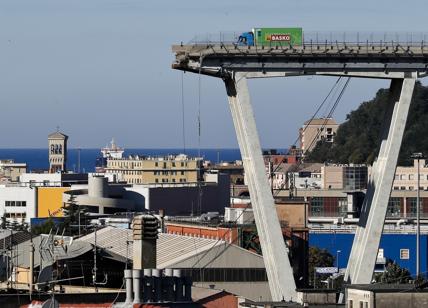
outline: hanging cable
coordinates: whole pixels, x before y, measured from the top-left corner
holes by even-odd
[[[305,151],[304,155],[314,144],[314,143],[318,142],[318,139],[328,122],[328,121],[332,116],[335,110],[343,95],[343,94],[347,87],[350,81],[350,77],[348,77],[348,78],[341,90],[339,95],[331,108],[321,127],[318,131],[316,135],[313,139],[310,144]]]
[[[202,56],[200,56],[200,61],[198,79],[198,159],[202,158],[201,157],[201,76],[202,60]],[[199,166],[198,183],[198,211],[200,216],[202,213],[202,199],[201,178],[201,167],[203,166]]]
[[[200,272],[207,267],[207,266],[224,253],[231,244],[232,243],[226,243],[225,247],[218,252],[211,260],[204,265],[205,266],[200,267],[200,262],[220,241],[225,239],[226,235],[232,230],[228,228],[228,232],[224,233],[222,237],[218,238],[216,242],[204,253],[192,267],[193,269],[198,263]],[[322,126],[324,128],[327,123],[328,117],[331,117],[339,103],[349,83],[350,79],[349,77],[341,90],[339,96],[338,96],[329,112],[327,117]],[[327,100],[340,80],[341,78],[340,76],[328,94],[311,119],[312,121],[316,115],[322,107],[322,106]],[[244,209],[238,217],[234,221],[234,225],[236,223],[245,210],[250,206],[250,202]],[[300,166],[303,162],[299,162],[297,166]],[[314,140],[318,138],[318,134]],[[221,225],[219,224],[216,226],[218,227]],[[279,167],[277,166],[275,170]]]
[[[310,119],[304,127],[302,131],[303,132],[304,132],[317,115],[318,113],[326,102],[338,84],[342,77],[339,77],[333,85],[327,95],[314,113]],[[295,146],[299,140],[299,137],[297,137],[297,138],[293,144],[293,146]]]
[[[183,153],[186,154],[186,147],[185,128],[185,110],[184,91],[184,70],[181,75],[181,100],[182,118],[182,133],[183,149]]]
[[[333,91],[335,90],[339,83],[342,77],[340,76],[333,85],[326,96],[316,110],[310,119],[305,125],[302,131],[302,133],[304,133],[309,125],[310,125],[317,115],[321,109],[327,101],[332,94]],[[269,176],[270,177],[272,177],[275,172],[281,167],[282,163],[282,162],[276,166],[275,169],[274,168]],[[300,136],[298,136],[292,145],[293,146],[295,146],[299,140],[300,138]]]

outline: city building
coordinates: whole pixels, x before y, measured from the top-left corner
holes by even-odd
[[[56,132],[49,134],[48,138],[49,154],[49,172],[51,173],[62,172],[66,172],[67,168],[66,163],[67,165],[67,144],[68,136],[62,133],[57,130]]]
[[[304,153],[313,149],[318,141],[323,140],[327,142],[333,142],[336,133],[339,126],[333,118],[317,118],[305,122],[303,126],[299,129],[300,148]]]
[[[237,245],[241,247],[256,253],[261,254],[262,250],[259,242],[257,230],[254,220],[254,215],[250,203],[245,204],[234,203],[233,207],[225,209],[224,221],[220,222],[216,221],[212,222],[199,219],[195,219],[179,217],[169,217],[165,222],[166,233],[218,240]],[[282,199],[276,201],[276,210],[282,229],[283,236],[290,250],[290,256],[296,280],[300,286],[306,286],[307,280],[308,240],[307,217],[307,203],[300,201]]]
[[[0,181],[3,182],[18,182],[21,174],[26,173],[27,169],[27,164],[25,163],[17,163],[12,159],[3,159],[5,160],[0,160]]]
[[[75,204],[84,207],[87,212],[102,214],[112,214],[117,212],[136,211],[143,211],[145,207],[143,196],[138,196],[141,198],[136,198],[127,192],[123,184],[108,183],[108,180],[105,176],[94,175],[88,178],[88,185],[78,185],[72,186],[70,190],[63,192],[63,206],[66,207],[74,203]]]
[[[156,183],[139,185],[135,184],[126,188],[129,195],[133,194],[134,197],[143,200],[145,205],[146,210],[157,212],[163,209],[167,215],[197,215],[208,212],[224,212],[224,208],[230,206],[230,180],[228,175],[215,172],[208,172],[204,174],[204,180],[197,183],[189,183],[185,182],[179,183]]]
[[[0,185],[0,216],[6,218],[7,222],[20,224],[25,223],[30,223],[30,219],[36,217],[37,213],[37,206],[36,202],[37,198],[37,191],[35,188],[28,186],[21,186],[15,185],[9,184],[11,185]]]
[[[357,308],[361,307],[366,308],[384,308],[399,307],[418,308],[427,306],[428,289],[418,288],[413,284],[396,284],[398,283],[390,284],[383,283],[379,284],[357,285],[346,285],[346,307],[351,308]]]
[[[368,169],[367,165],[359,164],[339,165],[325,165],[321,166],[321,177],[322,181],[321,188],[326,189],[335,189],[352,191],[353,190],[363,190],[367,189],[368,177]]]
[[[33,187],[38,187],[42,186],[47,187],[69,187],[76,184],[88,184],[88,174],[84,173],[25,173],[20,175],[19,182],[20,185],[29,185]]]
[[[244,185],[244,168],[242,162],[243,161],[237,161],[233,162],[224,162],[216,164],[211,166],[207,166],[207,170],[211,172],[216,172],[229,175],[231,185]]]
[[[260,255],[224,241],[192,236],[185,236],[174,234],[160,233],[157,242],[157,257],[156,268],[161,269],[180,269],[183,276],[191,277],[194,286],[223,290],[253,300],[267,300],[271,299],[263,257]],[[131,262],[133,258],[132,230],[108,227],[97,230],[97,246],[103,255],[118,262]],[[95,244],[95,234],[91,233],[74,241]],[[121,269],[123,274],[124,265]]]
[[[414,159],[413,166],[397,166],[394,180],[393,185],[393,190],[417,190],[417,180],[418,164],[418,160]],[[428,190],[428,167],[424,158],[419,161],[420,188],[420,190]]]
[[[170,155],[162,157],[140,156],[136,155],[125,158],[108,158],[107,161],[106,173],[114,174],[118,175],[118,178],[123,178],[127,183],[134,184],[169,183],[197,183],[201,178],[202,158],[191,158],[184,154],[180,154],[178,155]]]
[[[407,268],[413,277],[416,275],[416,241],[415,226],[399,226],[390,224],[385,226],[381,237],[377,259],[376,258],[375,272],[383,271],[388,260],[394,262],[403,268]],[[335,266],[341,268],[346,268],[351,250],[354,236],[356,229],[356,225],[319,224],[317,225],[312,225],[309,235],[309,246],[314,246],[321,249],[325,249],[337,258]],[[420,272],[425,274],[428,269],[428,261],[427,257],[428,245],[428,228],[423,227],[421,230],[420,245]]]

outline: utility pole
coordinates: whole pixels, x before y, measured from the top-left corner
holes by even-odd
[[[96,293],[98,292],[97,281],[97,227],[95,227],[94,236],[94,251],[93,249],[94,257],[94,265],[92,270],[93,276],[92,275],[94,288]]]
[[[416,277],[419,277],[420,273],[420,159],[424,157],[422,153],[413,153],[411,157],[417,160],[417,188],[416,209]]]
[[[31,235],[30,242],[30,261],[29,280],[29,293],[30,299],[31,299],[34,287],[34,254],[35,250],[33,241],[32,234],[29,235]]]

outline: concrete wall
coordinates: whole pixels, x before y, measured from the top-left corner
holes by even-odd
[[[224,290],[231,293],[248,299],[254,301],[271,301],[272,299],[267,280],[266,282],[204,282],[194,282],[194,286],[199,286],[207,288],[213,287],[215,289]]]
[[[279,220],[283,221],[288,223],[289,227],[306,227],[307,221],[308,205],[304,202],[299,203],[292,203],[276,204],[276,209]]]
[[[202,183],[200,189],[196,186],[180,186],[150,187],[150,190],[148,200],[146,198],[146,207],[153,211],[157,211],[160,209],[165,209],[167,215],[187,215],[192,213],[198,213],[199,197],[201,201],[201,212],[216,211],[224,214],[224,208],[230,205],[230,182],[228,176],[224,175],[219,175],[219,180],[217,184],[213,183],[207,184]]]
[[[416,292],[408,293],[402,292],[380,293],[376,293],[375,302],[375,306],[371,307],[381,308],[402,307],[411,308],[428,307],[428,294],[425,290],[425,292]]]
[[[0,216],[7,214],[11,215],[12,214],[20,216],[25,213],[25,219],[14,219],[19,222],[24,221],[28,223],[30,222],[30,219],[36,217],[37,213],[36,200],[36,189],[34,188],[26,187],[0,186]],[[25,201],[27,206],[6,206],[6,201]],[[8,220],[12,221],[12,218],[8,219]]]
[[[379,307],[374,305],[374,300],[375,298],[373,293],[369,291],[348,288],[346,291],[347,296],[346,297],[346,307],[351,308],[360,308],[358,307],[370,308]],[[387,308],[396,307],[408,307],[406,306],[401,306],[393,305]]]
[[[344,182],[343,175],[343,166],[322,166],[321,168],[322,182],[322,188],[325,189],[343,189]]]

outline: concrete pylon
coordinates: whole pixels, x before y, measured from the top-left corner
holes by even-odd
[[[345,276],[345,281],[354,284],[367,284],[371,283],[387,210],[388,203],[395,174],[397,162],[412,96],[416,80],[416,76],[412,75],[407,78],[397,79],[392,79],[390,87],[389,99],[381,134],[382,141],[378,157],[373,165],[366,195],[361,211],[359,223],[356,232]]]
[[[288,256],[288,250],[284,242],[282,233],[276,211],[266,172],[254,116],[252,108],[245,74],[236,72],[233,76],[225,79],[225,84],[232,116],[240,149],[249,190],[256,224],[261,246],[272,298],[273,301],[290,300],[296,300],[296,287],[293,275],[293,271]]]

